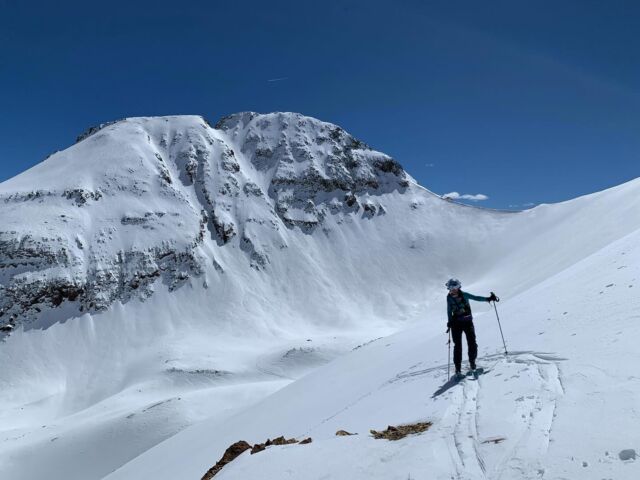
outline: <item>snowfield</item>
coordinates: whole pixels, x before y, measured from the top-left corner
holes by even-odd
[[[640,388],[638,339],[640,335],[640,179],[570,201],[515,213],[485,210],[448,202],[420,186],[392,159],[355,139],[337,126],[299,115],[242,113],[225,118],[213,127],[197,116],[128,119],[102,127],[27,172],[0,185],[0,324],[6,331],[0,343],[0,479],[199,479],[238,439],[256,443],[279,436],[314,439],[311,444],[273,447],[251,456],[248,451],[225,467],[215,478],[374,479],[561,479],[640,479],[640,435],[637,430]],[[444,282],[452,275],[462,279],[463,289],[483,296],[495,290],[509,354],[505,357],[493,309],[486,304],[473,303],[483,376],[448,384]],[[393,442],[373,439],[368,430],[418,421],[434,422],[429,431]],[[340,428],[359,435],[335,437]]]
[[[640,279],[640,230],[622,238],[531,289],[499,304],[510,354],[505,357],[493,311],[477,316],[476,324],[480,345],[479,363],[486,371],[476,381],[467,378],[458,384],[447,383],[445,334],[433,336],[429,327],[414,328],[370,343],[293,383],[254,406],[227,419],[200,422],[146,453],[110,476],[109,480],[137,478],[199,478],[221,455],[228,445],[241,438],[254,443],[280,434],[301,439],[311,435],[313,444],[273,447],[252,456],[247,451],[216,476],[222,480],[255,478],[338,479],[438,479],[603,478],[632,479],[640,477],[640,461],[619,458],[623,450],[639,451],[640,381],[636,366],[640,358],[636,343],[640,333],[640,298],[634,293]],[[428,432],[393,442],[372,439],[368,430],[426,420],[435,423]],[[359,435],[349,437],[335,437],[340,428]]]

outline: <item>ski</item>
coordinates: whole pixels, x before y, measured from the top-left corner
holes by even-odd
[[[482,367],[478,367],[475,369],[470,369],[467,373],[467,377],[471,378],[472,379],[478,379],[479,376],[485,373],[485,371]]]

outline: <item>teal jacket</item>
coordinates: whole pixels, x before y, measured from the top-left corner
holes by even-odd
[[[447,305],[448,321],[450,322],[457,316],[471,315],[471,310],[469,300],[489,302],[490,301],[490,297],[477,296],[464,291],[460,291],[461,296],[455,297],[449,294],[447,296]]]

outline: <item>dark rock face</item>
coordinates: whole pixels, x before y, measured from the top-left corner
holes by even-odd
[[[81,206],[85,204],[90,200],[97,201],[102,197],[102,193],[99,191],[91,191],[83,189],[73,189],[71,190],[65,190],[62,195],[66,198],[74,201],[77,206]]]
[[[153,292],[153,283],[159,278],[172,290],[181,286],[192,276],[199,276],[203,270],[202,261],[194,255],[193,251],[177,251],[168,246],[152,248],[144,251],[133,250],[120,252],[112,258],[91,258],[88,268],[83,271],[82,260],[69,253],[65,246],[55,250],[56,245],[42,240],[24,239],[18,244],[14,241],[2,241],[4,231],[0,236],[0,273],[4,281],[0,286],[0,325],[11,320],[19,319],[20,323],[36,319],[44,309],[58,307],[64,302],[73,302],[78,313],[106,310],[116,299],[125,302],[133,298],[148,298]],[[62,269],[58,274],[24,275],[19,272],[43,272]]]
[[[358,196],[376,196],[394,191],[402,192],[409,186],[408,177],[398,162],[384,154],[374,151],[338,127],[296,114],[273,114],[265,116],[252,113],[243,113],[224,118],[215,127],[233,136],[243,135],[242,153],[258,171],[270,173],[271,178],[268,194],[274,203],[276,215],[289,228],[298,227],[304,232],[309,233],[322,224],[327,214],[349,213],[357,203]]]
[[[395,160],[367,146],[336,126],[294,113],[257,114],[250,112],[223,117],[212,129],[201,117],[168,117],[131,119],[99,125],[79,136],[77,144],[39,164],[43,171],[54,164],[55,176],[29,171],[29,181],[0,191],[0,309],[0,331],[10,331],[16,324],[48,326],[39,321],[48,310],[65,307],[70,315],[106,310],[113,302],[150,298],[158,281],[172,291],[212,270],[213,275],[225,275],[225,266],[211,253],[220,249],[236,249],[234,255],[244,256],[247,267],[267,273],[271,264],[270,251],[287,247],[283,232],[308,235],[325,231],[329,218],[339,225],[342,217],[352,216],[366,222],[386,213],[380,196],[408,189],[410,179]]]
[[[202,480],[209,480],[214,476],[221,471],[223,467],[232,461],[247,450],[251,449],[250,454],[252,455],[263,451],[268,447],[295,444],[303,445],[312,443],[312,438],[310,437],[300,441],[293,438],[287,439],[283,436],[272,439],[267,439],[265,443],[254,444],[253,447],[244,441],[240,441],[233,444],[226,450],[223,456],[212,468],[208,470],[202,478]]]
[[[76,143],[80,142],[85,139],[101,130],[102,129],[106,127],[114,124],[118,122],[119,121],[110,121],[112,122],[108,122],[100,124],[96,126],[89,127],[86,131],[77,136],[76,141]]]
[[[227,449],[222,457],[212,468],[208,470],[202,478],[202,480],[209,480],[217,474],[224,466],[232,461],[251,447],[246,441],[240,441],[233,444]]]
[[[296,438],[287,439],[283,436],[273,438],[273,440],[267,438],[266,442],[254,445],[251,450],[251,455],[264,451],[267,447],[274,446],[279,446],[293,444],[302,443],[295,439]],[[311,443],[310,439],[306,439],[305,444]]]

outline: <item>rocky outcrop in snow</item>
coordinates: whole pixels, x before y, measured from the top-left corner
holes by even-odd
[[[339,127],[296,114],[280,114],[264,116],[253,113],[246,113],[223,118],[216,126],[234,139],[240,139],[242,153],[258,172],[263,172],[270,180],[267,186],[268,195],[274,203],[275,211],[281,221],[288,227],[297,226],[308,232],[319,225],[327,214],[348,213],[360,210],[359,197],[365,198],[394,190],[404,190],[410,185],[407,176],[398,163],[386,155],[374,151]],[[384,213],[373,201],[365,200],[365,210],[374,213]]]

